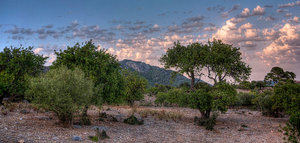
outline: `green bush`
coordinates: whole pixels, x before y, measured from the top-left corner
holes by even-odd
[[[125,92],[123,97],[126,102],[129,103],[129,104],[132,108],[134,104],[134,101],[138,101],[143,99],[144,97],[143,93],[144,93],[148,83],[147,84],[147,80],[135,73],[134,73],[127,71],[123,71],[123,73],[125,80]]]
[[[279,112],[274,110],[273,107],[274,102],[273,99],[274,94],[273,90],[266,90],[264,91],[256,94],[255,97],[252,101],[252,102],[255,106],[257,108],[261,111],[263,115],[269,116],[273,116],[276,117],[280,116],[280,114]]]
[[[241,92],[237,94],[237,96],[236,100],[234,104],[234,106],[253,106],[253,102],[252,101],[255,97],[254,93],[250,92],[252,93],[243,93]]]
[[[92,81],[86,78],[83,72],[79,69],[75,68],[73,71],[68,69],[65,67],[60,67],[56,69],[52,69],[48,72],[40,77],[32,78],[29,83],[29,88],[26,93],[26,99],[27,99],[37,106],[54,112],[58,117],[60,121],[66,125],[70,125],[72,122],[74,114],[81,108],[89,105],[91,98],[93,94],[93,88],[94,86]]]
[[[195,109],[198,109],[201,113],[203,117],[208,118],[210,117],[210,112],[215,111],[226,112],[229,105],[232,105],[235,99],[237,94],[235,90],[231,85],[225,83],[221,83],[212,87],[208,88],[204,88],[193,91],[187,91],[180,89],[174,89],[170,90],[167,92],[163,93],[161,92],[158,94],[155,102],[158,103],[165,105],[177,105],[181,107],[187,107]]]
[[[173,88],[175,89],[172,89],[167,92],[159,92],[156,96],[156,98],[155,103],[158,104],[165,106],[168,106],[175,105],[183,107],[186,104],[188,104],[187,97],[188,99],[187,94],[185,90],[179,89]]]
[[[22,98],[24,97],[24,93],[27,88],[27,78],[32,76],[36,76],[40,74],[42,72],[44,63],[47,58],[44,58],[43,56],[35,54],[32,50],[34,48],[30,47],[26,48],[20,47],[21,48],[16,48],[10,47],[12,48],[4,48],[2,52],[0,52],[0,104],[2,103],[2,99],[5,97],[10,98]]]
[[[151,87],[147,89],[147,94],[148,92],[150,96],[156,95],[160,92],[166,92],[171,89],[172,89],[172,87],[167,85],[157,84],[156,83],[154,87]]]

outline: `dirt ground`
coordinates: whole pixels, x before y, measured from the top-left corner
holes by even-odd
[[[7,115],[0,114],[0,143],[13,142],[60,142],[64,143],[71,142],[80,142],[80,141],[74,141],[73,136],[81,136],[81,142],[92,142],[88,138],[89,135],[95,135],[95,131],[92,129],[94,126],[107,127],[107,135],[111,138],[100,141],[100,142],[129,143],[133,142],[144,143],[158,143],[165,142],[176,143],[180,142],[211,143],[229,143],[233,142],[246,143],[279,143],[283,142],[283,134],[278,131],[279,125],[283,126],[287,120],[287,118],[274,118],[261,116],[260,112],[247,109],[231,109],[217,118],[217,124],[213,131],[208,131],[203,127],[194,125],[193,120],[194,116],[200,116],[197,110],[188,109],[186,108],[164,107],[139,107],[136,111],[154,111],[168,113],[172,113],[178,117],[174,120],[170,120],[164,117],[160,118],[150,115],[144,117],[144,125],[130,125],[120,122],[98,121],[98,115],[99,111],[96,109],[92,109],[88,112],[93,120],[91,126],[80,126],[68,128],[64,128],[57,124],[58,121],[52,113],[37,111],[33,109],[26,109],[26,112],[20,108],[8,113]],[[126,118],[130,113],[131,109],[125,106],[105,106],[102,112],[121,118]]]

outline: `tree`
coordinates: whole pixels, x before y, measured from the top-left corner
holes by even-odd
[[[5,97],[19,98],[23,98],[25,90],[27,89],[26,78],[32,76],[36,76],[40,74],[43,70],[43,65],[44,65],[47,58],[36,54],[32,51],[33,47],[23,48],[25,47],[18,47],[20,48],[12,47],[8,48],[6,47],[0,54],[0,104],[2,103],[2,99]]]
[[[41,108],[43,108],[52,111],[57,115],[59,119],[64,125],[68,125],[72,124],[73,118],[75,113],[81,108],[87,105],[91,102],[91,98],[93,94],[93,90],[94,86],[93,81],[85,77],[84,73],[80,69],[76,68],[74,70],[70,70],[65,67],[61,67],[53,69],[41,76],[30,79],[29,84],[29,88],[26,92],[26,98],[34,104]]]
[[[175,42],[173,47],[172,47],[168,49],[166,54],[161,57],[160,61],[164,66],[166,69],[170,68],[174,68],[180,72],[178,73],[185,74],[191,79],[190,89],[191,87],[192,91],[194,89],[195,79],[196,73],[202,69],[205,61],[205,56],[207,52],[206,47],[200,43],[193,43],[189,45],[185,46],[181,45],[179,42]]]
[[[209,48],[209,52],[207,55],[206,62],[206,66],[208,73],[208,78],[212,79],[214,82],[214,84],[221,82],[226,80],[226,78],[231,78],[237,81],[247,80],[251,72],[251,68],[244,62],[242,60],[240,49],[228,44],[223,43],[221,40],[212,40],[214,41],[209,41],[207,47]]]
[[[147,85],[147,80],[140,76],[135,73],[127,71],[123,71],[124,76],[125,80],[125,93],[124,97],[125,101],[127,101],[132,108],[134,104],[134,101],[138,101],[143,99],[144,98],[143,93],[145,92]]]
[[[284,82],[289,82],[287,81],[293,82],[296,77],[296,76],[293,72],[285,71],[280,67],[273,67],[269,73],[267,73],[266,77],[265,75],[264,81],[268,82],[269,84],[273,83]]]
[[[65,50],[55,51],[56,57],[57,55],[57,60],[53,64],[52,68],[58,67],[62,65],[66,65],[69,69],[73,69],[76,67],[80,68],[84,72],[86,76],[94,81],[96,90],[95,95],[93,101],[97,104],[101,104],[102,101],[106,103],[114,103],[119,102],[121,98],[120,98],[123,94],[124,87],[124,83],[123,78],[121,74],[121,69],[116,57],[108,53],[103,49],[98,50],[91,40],[82,45],[77,43],[73,47],[69,47]]]

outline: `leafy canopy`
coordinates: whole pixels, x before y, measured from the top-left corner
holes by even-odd
[[[285,71],[280,67],[273,67],[270,72],[266,75],[264,80],[267,82],[271,83],[272,82],[276,83],[281,82],[286,82],[290,81],[293,82],[296,77],[296,76],[293,72]]]
[[[95,92],[96,96],[93,101],[97,102],[101,102],[102,100],[107,103],[112,103],[117,102],[120,100],[119,96],[123,95],[124,86],[124,82],[121,73],[121,69],[116,57],[106,52],[106,50],[101,49],[97,49],[97,47],[93,44],[91,40],[82,45],[77,44],[72,47],[69,47],[65,50],[55,51],[56,57],[57,55],[57,60],[53,64],[53,68],[58,67],[62,65],[66,66],[70,69],[74,69],[76,67],[80,68],[84,72],[86,76],[93,80],[95,84],[96,90]]]
[[[228,44],[223,43],[221,40],[214,40],[208,42],[209,52],[206,59],[207,61],[206,65],[208,72],[208,77],[213,80],[215,84],[226,80],[226,78],[231,78],[235,80],[236,81],[247,80],[251,72],[251,68],[244,62],[242,60],[240,49]]]
[[[123,71],[123,73],[125,80],[125,93],[124,97],[126,101],[130,104],[131,108],[134,104],[134,101],[138,101],[143,99],[144,97],[143,95],[146,89],[147,85],[148,84],[146,79],[140,76],[136,73],[135,73],[128,71]]]
[[[36,54],[32,51],[33,47],[23,48],[25,47],[12,47],[8,48],[6,47],[0,54],[0,104],[2,101],[3,96],[8,97],[14,97],[18,96],[22,98],[26,89],[26,78],[32,76],[36,76],[40,74],[43,70],[43,65],[44,65],[47,58]]]
[[[93,92],[94,85],[92,80],[89,80],[80,69],[76,68],[74,70],[70,70],[63,66],[55,69],[52,69],[44,75],[30,79],[29,84],[29,88],[26,92],[26,99],[27,99],[37,106],[54,112],[62,122],[67,124],[71,124],[74,114],[82,107],[90,103]]]
[[[204,64],[205,60],[205,55],[207,54],[207,50],[206,46],[205,46],[200,43],[193,43],[189,45],[185,46],[181,45],[179,42],[175,42],[173,47],[169,48],[166,53],[166,54],[161,57],[160,62],[164,65],[165,69],[174,68],[179,71],[179,73],[188,75],[191,79],[191,89],[195,88],[194,87],[195,81],[195,76],[196,72],[201,70]]]

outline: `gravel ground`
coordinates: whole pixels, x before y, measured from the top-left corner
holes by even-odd
[[[145,142],[149,143],[164,142],[193,142],[197,143],[201,142],[206,143],[229,143],[233,142],[248,143],[281,143],[283,137],[282,133],[278,132],[279,125],[283,126],[287,119],[288,118],[279,118],[263,117],[259,112],[246,109],[238,109],[240,110],[231,109],[225,114],[221,114],[217,119],[217,124],[213,131],[208,131],[203,127],[197,126],[193,124],[193,116],[199,116],[199,113],[195,110],[185,108],[165,107],[141,107],[136,110],[153,110],[178,113],[184,115],[185,118],[177,121],[158,119],[148,115],[144,120],[144,125],[130,125],[119,122],[96,121],[96,118],[98,114],[98,111],[94,109],[89,111],[89,115],[93,118],[93,125],[89,126],[81,126],[78,128],[64,128],[57,124],[58,121],[53,114],[46,112],[43,113],[28,109],[29,113],[24,114],[19,111],[23,109],[18,109],[5,115],[0,113],[0,143],[5,142],[58,142],[80,142],[72,140],[73,136],[79,136],[82,138],[82,142],[91,142],[88,138],[89,135],[96,135],[92,127],[95,126],[103,126],[107,128],[107,134],[111,137],[100,142],[112,142],[116,143],[121,142],[127,143],[136,142]],[[108,115],[120,116],[124,118],[130,113],[130,108],[123,106],[107,106],[103,109]],[[248,127],[241,127],[241,125],[245,125]]]

